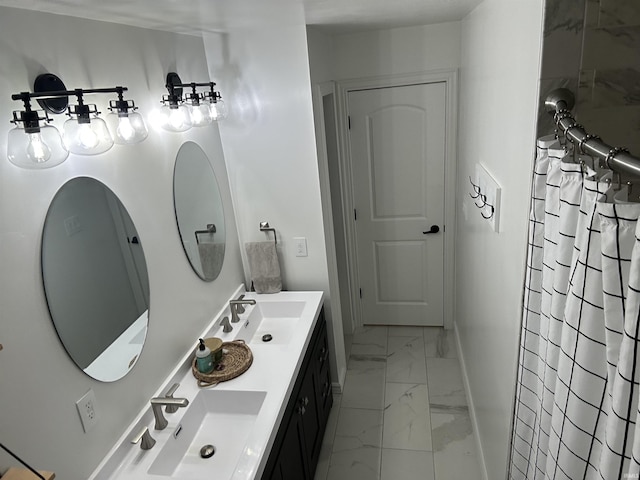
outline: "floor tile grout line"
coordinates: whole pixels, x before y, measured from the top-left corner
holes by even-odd
[[[431,438],[432,446],[432,450],[434,445],[433,432],[434,431],[433,426],[432,410],[430,407],[431,399],[431,395],[430,390],[428,385],[429,381],[429,373],[427,349],[427,341],[426,336],[427,330],[423,328],[423,339],[425,346],[425,356],[424,358],[426,375],[427,385],[427,402],[429,405],[429,417]],[[435,456],[435,452],[432,451],[432,464],[431,462],[433,477],[436,480],[436,469],[435,465],[436,461]],[[437,339],[436,341],[436,355],[437,353]]]
[[[388,364],[389,344],[389,327],[386,327],[387,333],[386,337],[385,356],[385,367],[383,389],[383,400],[382,404],[383,408],[382,413],[382,424],[380,440],[380,446],[381,444],[380,452],[378,468],[378,479],[382,479],[382,449],[384,445],[385,418],[386,404],[386,392]]]

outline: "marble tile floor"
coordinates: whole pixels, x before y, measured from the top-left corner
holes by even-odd
[[[348,363],[343,393],[335,397],[314,480],[481,480],[472,428],[463,385],[463,381],[452,332],[433,327],[380,327],[363,327],[346,339]]]

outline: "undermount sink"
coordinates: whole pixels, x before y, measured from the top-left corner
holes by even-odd
[[[170,478],[189,480],[196,478],[203,478],[203,472],[210,472],[211,478],[230,478],[244,449],[265,398],[267,392],[257,391],[204,390],[199,392],[189,406],[174,434],[166,443],[157,457],[148,470],[149,474],[166,476]],[[204,445],[213,445],[216,452],[209,458],[202,458],[200,451]]]
[[[240,323],[241,327],[236,337],[250,344],[272,344],[281,345],[289,343],[296,322],[302,314],[306,305],[305,301],[290,301],[286,302],[276,301],[260,301],[254,307],[246,319],[242,319]],[[263,339],[265,335],[271,335],[270,340],[266,342]]]

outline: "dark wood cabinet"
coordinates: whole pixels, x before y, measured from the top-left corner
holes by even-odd
[[[312,480],[316,469],[328,417],[333,401],[329,363],[329,354],[326,324],[322,309],[319,317],[292,392],[289,400],[262,478],[268,480]]]
[[[270,478],[273,480],[305,480],[307,477],[300,473],[305,471],[303,446],[304,442],[303,433],[301,425],[301,418],[296,414],[290,420],[284,433],[280,449],[280,453],[273,469],[271,476],[265,478]]]

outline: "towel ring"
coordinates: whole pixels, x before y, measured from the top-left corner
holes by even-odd
[[[273,232],[274,236],[274,242],[277,246],[277,236],[275,228],[271,228],[268,222],[264,221],[262,223],[261,221],[259,227],[260,231],[268,232],[269,231]]]

